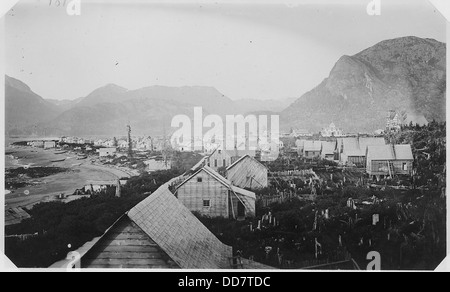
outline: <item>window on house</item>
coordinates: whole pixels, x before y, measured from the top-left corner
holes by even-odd
[[[218,167],[218,161],[216,158],[214,161],[214,167]]]
[[[221,154],[222,152],[222,150],[218,150],[218,154]]]
[[[210,207],[210,200],[203,200],[203,207]]]
[[[198,183],[201,183],[203,181],[201,177],[198,177],[197,180]]]
[[[407,171],[408,169],[407,163],[403,163],[402,166],[403,171]]]
[[[226,159],[223,159],[223,167],[227,166],[226,165]]]

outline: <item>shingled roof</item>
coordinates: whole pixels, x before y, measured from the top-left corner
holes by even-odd
[[[183,269],[225,269],[230,268],[229,260],[232,256],[232,248],[220,242],[169,190],[169,184],[165,184],[154,193],[131,210],[128,214],[131,220],[137,224],[177,265]]]
[[[334,153],[336,149],[336,142],[329,142],[323,141],[322,144],[322,154],[325,155],[329,155],[334,154]]]
[[[17,224],[22,222],[22,220],[31,218],[31,216],[25,211],[22,208],[19,207],[15,208],[11,208],[5,211],[5,226]]]
[[[392,147],[391,145],[379,145],[377,146],[368,146],[367,151],[367,156],[368,160],[395,160],[395,158]]]
[[[396,158],[399,160],[414,160],[414,157],[413,157],[411,145],[407,144],[408,145],[396,145],[394,146]]]
[[[231,169],[240,163],[244,160],[247,159],[247,158],[255,161],[261,165],[265,168],[267,168],[266,166],[259,161],[254,158],[253,157],[249,155],[244,155],[246,156],[243,156],[236,161],[231,165],[228,168],[227,166],[227,170],[230,170]]]
[[[386,145],[386,142],[384,138],[382,137],[360,137],[359,140],[359,147],[364,154],[363,155],[364,157],[368,146],[381,146]]]
[[[357,156],[362,157],[366,156],[366,151],[368,146],[385,146],[386,144],[384,138],[374,137],[360,137],[358,138],[343,138],[342,140],[344,151],[344,153],[348,156]]]
[[[369,146],[367,151],[369,160],[414,160],[411,145],[407,144],[405,145],[397,145]]]
[[[322,147],[322,145],[321,141],[305,141],[304,144],[304,151],[312,151],[317,152],[321,151]]]

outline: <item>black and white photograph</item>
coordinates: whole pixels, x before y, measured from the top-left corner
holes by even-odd
[[[2,91],[2,172],[0,269],[7,271],[255,271],[259,272],[352,271],[446,271],[447,240],[446,65],[447,20],[450,10],[441,0],[256,0],[226,1],[186,0],[6,0],[2,5],[0,31]],[[223,278],[223,282],[185,278],[173,285],[204,287],[245,285],[236,278]],[[246,286],[270,286],[268,278],[256,278]]]

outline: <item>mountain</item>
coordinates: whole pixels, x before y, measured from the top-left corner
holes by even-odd
[[[445,122],[446,65],[446,45],[435,40],[407,37],[382,42],[353,56],[344,56],[339,59],[326,79],[315,88],[293,102],[288,99],[280,101],[241,100],[233,101],[214,88],[201,86],[179,87],[154,86],[131,90],[112,84],[94,90],[91,94],[73,101],[44,100],[21,81],[6,76],[6,130],[9,135],[30,134],[45,135],[117,135],[126,133],[126,125],[131,124],[134,135],[152,135],[171,132],[171,119],[177,115],[186,115],[192,118],[194,105],[203,107],[203,115],[214,114],[221,116],[229,114],[270,113],[281,111],[280,115],[281,129],[300,128],[316,132],[333,122],[346,132],[371,132],[385,127],[386,117],[389,110],[397,110],[407,115],[407,120],[421,124],[434,120]]]
[[[10,135],[22,135],[25,127],[29,127],[29,132],[26,134],[31,134],[34,128],[40,123],[47,122],[57,117],[62,111],[55,105],[45,100],[40,96],[32,91],[30,87],[24,83],[18,80],[8,76],[5,76],[5,111],[6,133]]]
[[[430,39],[423,39],[415,37],[406,37],[384,41],[353,56],[344,56],[340,58],[326,79],[314,89],[301,97],[281,113],[281,120],[284,128],[297,127],[317,131],[333,122],[348,132],[364,132],[384,129],[386,122],[386,117],[389,110],[395,110],[407,113],[407,122],[423,124],[433,120],[445,122],[446,65],[446,44]]]
[[[242,113],[250,113],[255,112],[266,111],[281,112],[293,103],[297,98],[287,98],[285,99],[276,100],[272,99],[267,100],[247,99],[243,99],[233,101]]]
[[[46,99],[44,100],[58,107],[60,110],[65,111],[70,109],[78,104],[83,98],[77,98],[79,99],[71,100],[62,100]]]
[[[162,134],[166,131],[170,132],[172,118],[177,115],[187,115],[192,119],[195,106],[203,107],[203,115],[216,114],[222,116],[235,113],[236,107],[234,103],[214,88],[210,87],[175,87],[153,86],[131,91],[116,85],[111,84],[96,90],[46,125],[45,128],[51,128],[56,134],[73,135],[117,135],[125,132],[125,126],[131,123],[134,134],[144,135],[149,134]]]
[[[77,106],[84,107],[93,106],[97,104],[106,103],[116,103],[124,101],[127,99],[127,94],[128,90],[124,88],[114,84],[109,84],[105,86],[98,89],[94,91],[86,97],[79,99]]]
[[[128,92],[128,99],[147,99],[154,100],[154,99],[170,101],[174,102],[175,104],[195,106],[199,106],[203,107],[204,111],[211,114],[216,114],[221,116],[229,114],[235,114],[240,111],[237,106],[233,102],[233,101],[221,93],[216,89],[212,87],[196,86],[175,87],[157,86],[152,86]]]
[[[179,114],[183,114],[191,117],[193,113],[192,107],[179,105],[172,101],[153,99],[137,98],[121,103],[103,103],[94,105],[90,107],[78,106],[74,107],[69,110],[64,112],[45,126],[47,128],[51,128],[53,133],[57,135],[74,135],[78,136],[93,135],[126,135],[126,125],[130,124],[134,135],[149,135],[162,134],[165,130],[170,131],[170,123],[173,116]]]
[[[241,113],[235,103],[214,88],[197,86],[189,87],[175,87],[153,86],[135,90],[128,90],[115,84],[110,84],[95,90],[87,96],[74,100],[45,100],[32,92],[30,88],[22,82],[7,76],[7,89],[6,94],[8,112],[7,123],[13,131],[8,133],[12,135],[98,135],[119,135],[125,133],[125,126],[131,123],[134,134],[160,134],[171,131],[171,119],[177,115],[188,115],[192,120],[195,106],[203,107],[203,115],[213,114],[222,115]]]

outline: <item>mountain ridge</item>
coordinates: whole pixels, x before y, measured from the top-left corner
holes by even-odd
[[[281,118],[285,127],[299,127],[317,131],[334,121],[345,131],[353,132],[366,131],[370,132],[384,128],[388,110],[407,111],[408,122],[423,124],[432,120],[445,121],[446,44],[431,39],[425,40],[415,37],[406,37],[383,41],[352,56],[343,56],[339,59],[331,70],[329,75],[316,87],[302,96],[295,102],[281,113]]]
[[[430,39],[423,39],[415,37],[405,37],[381,42],[354,55],[343,55],[332,67],[328,76],[317,86],[297,99],[273,100],[262,101],[251,99],[232,100],[213,87],[207,86],[189,86],[173,87],[156,85],[130,90],[115,84],[108,84],[92,91],[89,95],[70,101],[45,100],[20,80],[5,75],[6,95],[6,125],[7,133],[28,135],[40,132],[64,135],[103,134],[115,133],[129,123],[133,125],[134,133],[163,133],[170,127],[171,118],[176,115],[184,114],[192,117],[194,106],[203,106],[204,116],[208,114],[216,114],[220,116],[264,112],[280,112],[281,129],[301,128],[316,132],[333,122],[347,132],[370,132],[384,128],[387,113],[390,109],[406,112],[409,121],[421,124],[434,120],[445,122],[446,63],[446,44]]]

